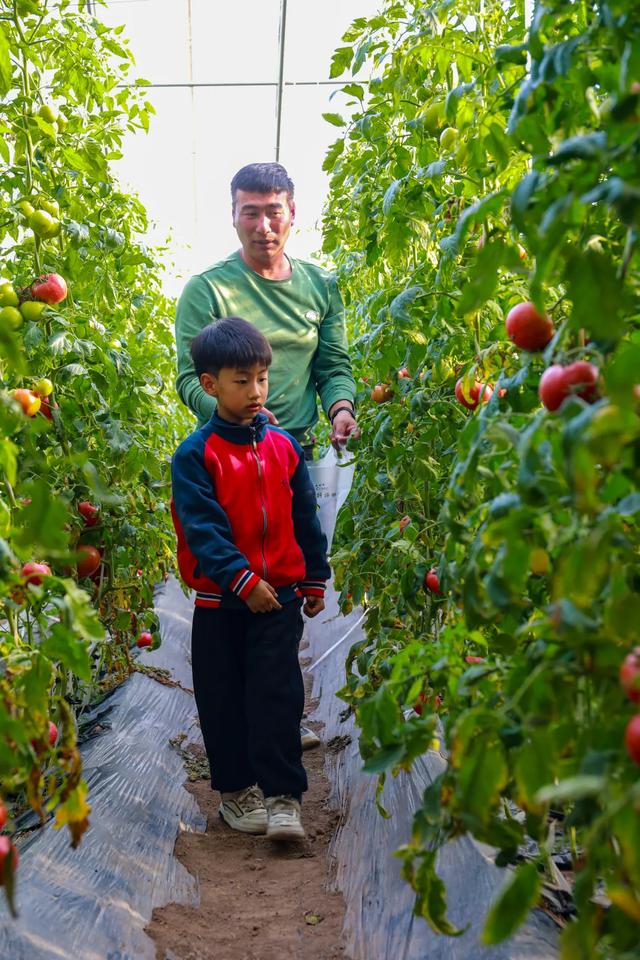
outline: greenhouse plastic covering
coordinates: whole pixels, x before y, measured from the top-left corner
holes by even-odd
[[[171,901],[196,906],[198,902],[197,882],[173,857],[174,842],[180,830],[204,831],[206,822],[185,786],[186,776],[180,751],[169,742],[186,734],[186,742],[199,742],[191,680],[189,649],[192,602],[172,578],[157,592],[156,605],[160,617],[162,644],[158,652],[141,654],[140,662],[169,670],[174,686],[137,672],[100,707],[101,733],[82,745],[85,774],[90,786],[91,825],[77,850],[71,850],[66,830],[55,831],[50,822],[20,842],[21,861],[17,894],[18,920],[11,920],[4,904],[0,908],[0,959],[5,960],[143,960],[156,957],[155,946],[143,931],[154,909]],[[340,813],[340,825],[332,844],[336,886],[343,891],[346,905],[345,938],[351,960],[549,960],[556,956],[556,929],[544,914],[533,914],[513,941],[489,949],[479,946],[479,933],[486,908],[507,877],[491,863],[490,853],[466,837],[448,845],[440,856],[439,871],[447,883],[450,921],[470,928],[459,939],[436,935],[412,913],[413,894],[400,875],[400,862],[392,853],[410,837],[412,814],[426,785],[442,770],[445,760],[432,750],[415,764],[412,773],[387,781],[382,800],[392,817],[385,821],[375,808],[375,779],[362,773],[353,721],[339,719],[344,704],[333,695],[344,682],[344,661],[350,645],[362,638],[362,610],[354,610],[347,618],[339,615],[336,594],[329,588],[325,612],[307,624],[305,657],[312,656],[313,696],[320,700],[312,719],[322,721],[325,744],[335,737],[352,738],[341,752],[327,754],[333,800]],[[337,511],[348,490],[353,467],[337,465],[332,453],[313,466],[322,524],[331,538]]]

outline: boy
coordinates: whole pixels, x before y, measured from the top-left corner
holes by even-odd
[[[326,559],[326,539],[319,525],[315,495],[300,445],[289,434],[271,424],[260,411],[266,401],[271,350],[266,338],[251,324],[233,316],[210,323],[192,340],[191,353],[203,389],[218,401],[211,419],[181,444],[172,459],[172,512],[178,539],[178,563],[182,579],[196,591],[192,636],[192,662],[195,698],[212,774],[212,787],[221,792],[220,816],[231,828],[276,839],[300,839],[305,836],[300,817],[300,798],[307,787],[299,731],[305,694],[297,654],[303,626],[300,608],[313,617],[324,608],[324,585],[331,572]]]

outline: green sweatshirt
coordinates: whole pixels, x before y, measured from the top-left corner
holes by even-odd
[[[263,332],[272,347],[273,355],[267,404],[283,427],[301,442],[309,442],[311,429],[318,419],[316,396],[318,392],[325,414],[338,399],[355,399],[355,386],[348,353],[341,298],[334,277],[315,264],[289,257],[293,273],[288,280],[264,279],[245,264],[238,251],[227,258],[189,280],[178,302],[176,317],[176,332],[178,373],[176,386],[180,398],[196,415],[201,424],[207,421],[215,408],[215,400],[203,390],[195,373],[190,354],[190,342],[208,322],[226,316],[239,316],[251,322]]]

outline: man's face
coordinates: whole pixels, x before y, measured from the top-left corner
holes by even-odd
[[[257,193],[237,189],[233,214],[233,223],[241,243],[245,259],[249,263],[253,262],[268,267],[277,263],[282,256],[295,216],[295,204],[293,200],[289,200],[286,192]]]
[[[224,419],[233,423],[248,424],[261,409],[266,401],[268,393],[268,369],[260,363],[246,369],[223,367],[217,375],[206,373],[202,374],[200,380],[205,391],[217,399],[218,413]]]

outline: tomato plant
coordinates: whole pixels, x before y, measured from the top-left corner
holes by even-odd
[[[189,426],[173,399],[173,341],[170,323],[171,305],[162,294],[162,266],[159,254],[144,243],[148,216],[137,198],[120,189],[111,168],[127,131],[146,131],[152,111],[142,81],[127,82],[133,58],[120,29],[109,29],[77,3],[0,2],[0,238],[0,389],[0,660],[0,778],[3,806],[11,818],[28,803],[43,819],[54,810],[57,826],[68,825],[75,846],[87,825],[89,810],[76,741],[77,716],[132,670],[130,648],[140,629],[154,626],[153,589],[171,565],[174,541],[168,514],[170,454]],[[0,878],[10,896],[13,871],[6,869]]]
[[[619,686],[620,665],[636,640],[639,619],[640,283],[637,243],[640,220],[640,24],[620,1],[537,4],[529,26],[521,3],[389,3],[377,17],[355,20],[331,62],[334,78],[352,72],[343,85],[352,111],[348,120],[332,115],[342,134],[326,154],[331,190],[324,218],[324,248],[336,264],[345,300],[359,382],[395,383],[384,404],[363,390],[358,400],[362,433],[352,494],[338,521],[333,560],[343,597],[368,598],[367,637],[350,651],[342,696],[356,714],[365,769],[382,777],[411,767],[440,725],[450,764],[427,790],[415,817],[412,839],[400,852],[404,875],[416,892],[416,910],[439,932],[453,934],[435,858],[443,844],[467,831],[496,849],[496,864],[515,867],[509,883],[487,916],[483,938],[489,944],[508,937],[540,901],[557,847],[570,850],[575,910],[561,935],[563,958],[627,957],[640,949],[640,786],[637,768],[637,704]],[[522,334],[522,315],[507,330],[506,319],[521,304],[531,304],[537,318],[533,338]],[[437,579],[441,596],[421,588],[426,576]],[[396,378],[399,367],[416,372],[414,378]],[[399,519],[407,514],[412,520],[400,533]]]

